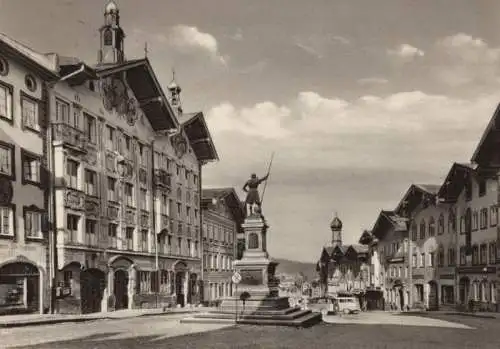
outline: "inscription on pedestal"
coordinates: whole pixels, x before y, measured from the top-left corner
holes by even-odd
[[[246,270],[240,270],[239,272],[241,275],[241,280],[240,284],[245,285],[262,285],[263,283],[262,270],[260,269],[254,269],[250,270],[248,269]]]

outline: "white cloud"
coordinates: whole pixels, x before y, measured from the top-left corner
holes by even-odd
[[[386,52],[391,56],[393,56],[398,57],[405,60],[410,60],[414,59],[418,57],[422,57],[425,55],[424,51],[413,46],[408,44],[402,44],[397,47],[398,48],[392,49],[390,49]]]
[[[181,25],[179,25],[172,28],[171,32],[168,38],[170,44],[180,50],[189,52],[194,51],[200,51],[208,53],[213,58],[223,64],[227,64],[227,57],[223,57],[220,53],[218,47],[218,43],[215,37],[208,33],[202,32],[196,27]]]
[[[363,85],[383,85],[388,83],[389,82],[387,79],[378,77],[371,77],[367,78],[362,78],[357,80],[358,84]]]
[[[280,157],[300,168],[314,170],[318,168],[368,168],[405,169],[409,171],[418,171],[429,164],[439,167],[454,161],[467,161],[483,130],[496,107],[497,99],[492,95],[468,101],[440,95],[430,95],[420,91],[401,92],[386,96],[367,96],[351,101],[334,98],[326,98],[314,92],[302,92],[287,105],[279,106],[271,102],[258,103],[254,107],[239,109],[227,102],[211,109],[207,114],[208,124],[216,136],[216,147],[219,143],[224,147],[231,143],[228,139],[236,139],[243,144],[255,144],[262,148],[266,143],[281,153]],[[225,148],[225,160],[233,166],[238,163],[241,155],[237,147]]]
[[[441,54],[443,63],[436,67],[434,75],[447,84],[455,87],[471,83],[482,84],[497,84],[499,81],[500,48],[490,47],[482,38],[475,38],[469,35],[462,33],[439,39],[436,44],[438,54]]]
[[[350,44],[351,42],[350,40],[344,37],[336,35],[334,35],[333,37],[332,35],[332,40],[341,44],[346,45]]]

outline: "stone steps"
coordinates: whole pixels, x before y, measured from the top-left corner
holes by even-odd
[[[262,311],[258,314],[254,313],[250,314],[237,315],[239,320],[235,321],[235,315],[228,312],[212,312],[200,314],[187,318],[181,320],[182,323],[225,323],[229,324],[234,323],[240,324],[257,325],[291,326],[302,327],[308,327],[316,324],[322,321],[321,314],[312,312],[311,310],[303,310],[296,308],[291,308],[287,311],[278,311],[270,312]]]
[[[289,308],[278,310],[268,310],[264,308],[254,309],[245,308],[243,312],[244,315],[274,315],[279,316],[288,314],[302,309],[299,307],[287,307]],[[234,315],[237,310],[239,314],[242,313],[243,308],[240,307],[236,308],[226,308],[218,310],[212,311],[219,314],[229,314]]]

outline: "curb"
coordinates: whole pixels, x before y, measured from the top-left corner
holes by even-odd
[[[480,318],[491,319],[497,319],[497,317],[493,315],[483,315],[471,313],[459,313],[461,312],[454,313],[450,312],[448,313],[444,313],[444,315],[445,315],[464,316]]]
[[[138,315],[125,316],[121,317],[116,316],[112,316],[76,318],[45,319],[23,321],[7,323],[0,323],[0,328],[6,328],[23,327],[43,325],[49,325],[63,323],[72,323],[87,322],[101,320],[115,320],[135,318],[142,317],[148,317],[165,315],[186,314],[190,314],[194,311],[180,311],[178,312],[172,312],[150,313],[146,313]]]

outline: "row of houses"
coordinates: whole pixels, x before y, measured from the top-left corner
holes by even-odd
[[[359,242],[367,247],[369,254],[369,289],[379,290],[383,295],[386,307],[402,309],[412,308],[439,309],[445,308],[499,311],[498,302],[499,275],[497,270],[500,263],[499,243],[500,229],[498,219],[499,193],[500,147],[500,106],[492,117],[469,163],[453,163],[443,184],[412,184],[394,209],[380,212],[372,229],[362,233]]]
[[[235,191],[230,188],[202,191],[203,166],[219,159],[202,112],[184,113],[181,102],[181,89],[174,80],[163,90],[148,58],[126,60],[124,49],[124,31],[121,26],[119,9],[111,0],[105,8],[103,25],[99,30],[98,64],[89,64],[76,57],[67,57],[54,53],[42,54],[0,33],[0,314],[16,312],[60,312],[83,313],[132,308],[194,304],[231,294],[230,273],[236,252],[237,236],[244,212]]]

